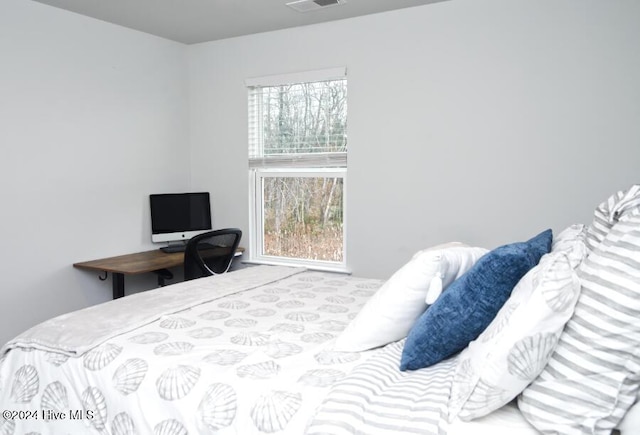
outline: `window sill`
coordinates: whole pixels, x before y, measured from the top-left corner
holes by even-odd
[[[266,265],[279,266],[300,267],[304,267],[310,270],[326,272],[340,273],[351,275],[351,270],[344,266],[340,265],[331,265],[309,264],[304,262],[283,260],[247,259],[249,260],[242,260],[242,264],[255,265]]]

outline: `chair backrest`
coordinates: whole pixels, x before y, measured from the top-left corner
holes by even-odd
[[[241,230],[236,228],[226,228],[212,231],[200,234],[194,237],[189,240],[185,249],[184,260],[184,281],[227,272],[231,264],[240,241],[242,234]]]

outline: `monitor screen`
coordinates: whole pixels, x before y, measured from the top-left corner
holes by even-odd
[[[191,193],[151,194],[150,199],[152,242],[188,241],[193,236],[212,229],[210,199],[208,192]]]

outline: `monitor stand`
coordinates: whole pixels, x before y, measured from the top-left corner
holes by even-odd
[[[186,248],[186,243],[184,242],[180,242],[176,243],[167,245],[169,246],[161,247],[160,250],[166,253],[171,253],[184,252]]]

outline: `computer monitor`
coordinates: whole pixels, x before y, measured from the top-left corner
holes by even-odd
[[[154,243],[187,241],[194,236],[204,232],[212,230],[210,197],[208,192],[195,192],[191,193],[150,194],[150,200],[152,239]]]

